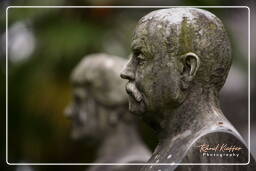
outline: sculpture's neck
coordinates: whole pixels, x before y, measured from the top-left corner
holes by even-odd
[[[112,131],[107,134],[98,152],[98,160],[101,160],[99,161],[103,162],[106,160],[114,160],[118,159],[121,154],[128,150],[132,147],[139,144],[140,146],[142,143],[138,135],[135,127],[130,125],[128,125],[125,123],[119,123]],[[110,161],[113,162],[115,161]]]
[[[224,121],[225,118],[220,109],[218,95],[214,94],[214,92],[209,90],[210,91],[203,91],[202,89],[198,89],[192,92],[187,96],[185,102],[175,109],[170,111],[166,110],[164,114],[165,118],[161,124],[162,126],[162,131],[160,134],[160,139],[171,139],[178,135],[183,133],[187,131],[191,133],[191,134],[195,133],[204,127],[208,125],[213,122],[220,121]]]

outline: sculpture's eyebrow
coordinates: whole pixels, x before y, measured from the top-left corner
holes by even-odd
[[[146,44],[143,39],[134,39],[131,44],[131,48],[134,53],[143,53],[145,58],[151,58],[153,57],[146,47]]]
[[[141,47],[139,40],[133,40],[131,44],[131,49],[134,50],[141,50],[142,49],[142,45]]]

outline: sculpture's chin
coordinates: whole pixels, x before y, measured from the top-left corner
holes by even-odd
[[[132,105],[129,105],[129,110],[132,114],[137,115],[141,116],[140,115],[142,114],[138,111],[140,110],[135,109],[137,108]]]
[[[72,124],[73,128],[71,134],[71,138],[74,140],[80,140],[84,138],[85,137],[91,137],[93,136],[92,131],[89,130],[92,130],[88,127],[86,130],[84,127],[73,124],[73,126]]]
[[[78,130],[73,130],[71,134],[71,138],[76,141],[90,141],[88,142],[93,141],[97,141],[97,138],[98,140],[101,134],[96,131],[91,131],[93,130],[88,129],[88,131],[82,131],[82,129]]]
[[[129,111],[133,114],[140,116],[142,116],[145,111],[145,105],[143,101],[143,99],[141,102],[137,102],[134,98],[129,96]]]

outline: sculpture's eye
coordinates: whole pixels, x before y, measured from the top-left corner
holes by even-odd
[[[82,100],[80,97],[75,95],[74,98],[75,103],[77,104],[81,104]]]
[[[134,56],[136,59],[138,63],[138,65],[140,65],[144,64],[145,59],[142,52],[138,50],[139,51],[135,51],[134,54]]]
[[[133,53],[134,57],[136,57],[137,58],[140,54],[141,52],[140,51],[136,49],[136,51],[135,49]]]
[[[145,62],[146,61],[142,58],[138,58],[138,63],[139,65],[143,65]]]

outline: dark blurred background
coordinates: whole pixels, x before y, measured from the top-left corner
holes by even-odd
[[[92,53],[103,52],[127,58],[130,53],[130,43],[132,32],[138,20],[143,16],[154,9],[146,8],[66,8],[10,8],[8,12],[8,21],[9,25],[8,34],[9,38],[8,49],[8,155],[8,161],[12,163],[76,163],[93,162],[96,148],[93,143],[81,141],[74,141],[70,138],[71,122],[63,116],[64,107],[72,100],[72,91],[69,79],[70,72],[83,56]],[[247,141],[248,133],[248,33],[248,8],[237,9],[219,8],[207,8],[222,20],[229,34],[232,43],[233,55],[233,64],[227,81],[221,93],[222,109],[227,117]],[[6,76],[5,65],[5,8],[10,5],[96,5],[198,5],[231,5],[219,0],[210,0],[206,2],[202,0],[176,0],[169,2],[162,0],[156,2],[152,0],[147,1],[143,0],[136,3],[125,0],[121,2],[117,0],[96,0],[71,2],[67,0],[46,0],[42,2],[29,0],[19,0],[11,1],[5,0],[0,2],[1,7],[0,34],[0,50],[1,122],[0,144],[1,148],[1,162],[5,162],[5,80]],[[18,171],[69,170],[77,171],[84,170],[86,166],[9,166],[5,165],[5,169]],[[254,77],[251,81],[251,124],[251,147],[252,153],[256,154],[256,119],[254,115],[255,90]],[[149,148],[153,149],[157,143],[156,138],[151,129],[141,122],[139,131]],[[234,1],[232,5],[249,5],[251,9],[251,18],[255,18],[255,4],[251,1],[246,1],[242,4]],[[255,61],[255,48],[251,48],[251,61],[252,75],[254,75]],[[256,47],[253,37],[251,47]],[[255,29],[251,30],[251,35],[255,35]],[[255,28],[255,21],[250,24]]]

